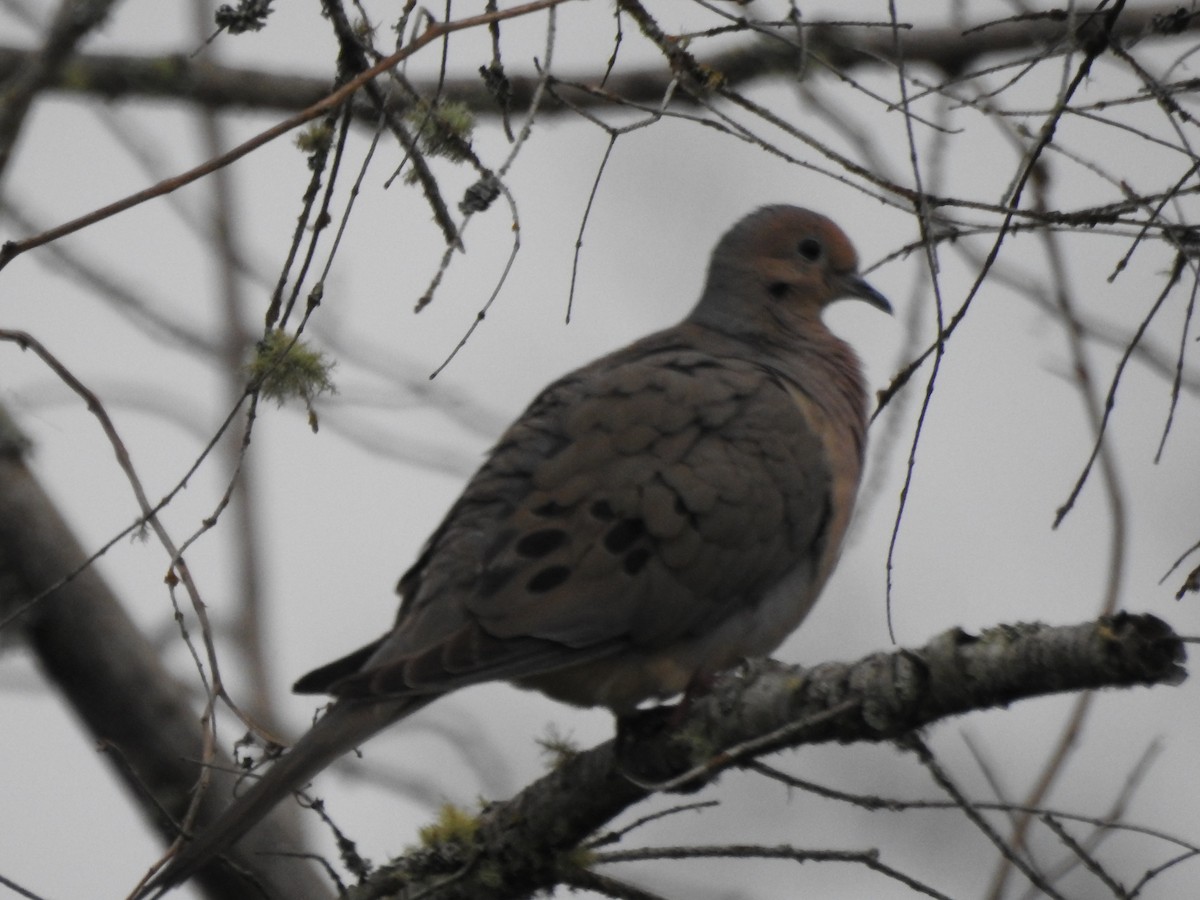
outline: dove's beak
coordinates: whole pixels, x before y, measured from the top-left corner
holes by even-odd
[[[878,309],[890,315],[893,311],[892,306],[885,296],[856,274],[844,276],[843,282],[844,296],[862,299]]]

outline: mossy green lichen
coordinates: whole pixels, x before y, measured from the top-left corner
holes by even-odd
[[[323,153],[327,152],[332,143],[334,133],[332,128],[325,122],[316,122],[298,132],[295,138],[295,146],[306,154]]]
[[[407,120],[418,130],[417,135],[424,153],[433,156],[438,156],[459,162],[465,158],[464,149],[471,136],[475,121],[469,107],[465,103],[442,99],[434,105],[423,101],[413,105],[406,113]]]
[[[273,399],[280,407],[289,400],[300,399],[311,412],[312,403],[320,395],[337,393],[331,375],[336,364],[321,351],[314,349],[301,339],[280,330],[272,330],[258,343],[254,357],[246,367],[246,373],[264,398]]]
[[[566,735],[559,731],[555,725],[551,724],[547,728],[545,735],[537,739],[537,743],[541,749],[543,756],[547,758],[550,770],[558,770],[580,752],[578,746]]]
[[[468,846],[473,840],[479,825],[478,818],[466,810],[453,804],[446,804],[439,811],[435,821],[419,829],[418,834],[421,844],[426,847],[431,847],[448,842]]]

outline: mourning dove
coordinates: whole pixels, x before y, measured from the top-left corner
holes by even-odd
[[[608,707],[620,716],[649,699],[670,697],[741,660],[773,651],[804,619],[833,568],[851,513],[864,457],[866,396],[859,363],[853,351],[823,325],[822,310],[840,297],[856,297],[890,313],[888,301],[858,275],[856,250],[832,221],[806,209],[777,205],[761,208],[740,221],[716,244],[701,300],[684,320],[569,374],[545,388],[501,438],[397,586],[402,602],[393,628],[379,640],[298,680],[295,691],[336,696],[329,711],[214,823],[180,849],[150,886],[160,891],[179,883],[234,842],[278,802],[339,756],[449,691],[485,681],[504,680],[571,704]]]

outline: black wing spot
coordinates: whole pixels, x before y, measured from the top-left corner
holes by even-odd
[[[606,533],[604,539],[604,545],[606,549],[615,554],[619,554],[630,548],[645,532],[645,525],[643,520],[636,518],[622,519]]]
[[[564,565],[557,565],[548,567],[539,571],[528,581],[526,586],[529,591],[535,593],[543,593],[551,590],[565,582],[571,574],[570,568]]]
[[[593,517],[602,521],[610,521],[616,518],[616,514],[609,502],[605,500],[597,500],[590,507],[590,512]]]
[[[527,558],[542,558],[565,544],[568,539],[566,532],[557,528],[549,528],[535,531],[525,535],[515,545],[516,552],[520,555]]]
[[[649,549],[642,547],[632,551],[623,559],[623,567],[626,572],[631,575],[635,575],[643,569],[652,555]]]
[[[789,284],[782,282],[772,282],[767,288],[769,294],[774,298],[778,299],[784,297],[787,293],[789,289]]]

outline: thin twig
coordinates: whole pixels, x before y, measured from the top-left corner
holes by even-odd
[[[540,10],[553,8],[567,0],[534,0],[519,6],[445,23],[434,23],[405,47],[388,56],[318,102],[278,123],[227,152],[185,172],[42,233],[19,241],[8,241],[0,249],[0,270],[22,253],[63,237],[143,203],[179,189],[239,159],[297,127],[341,106],[361,87],[446,34],[532,13]]]

